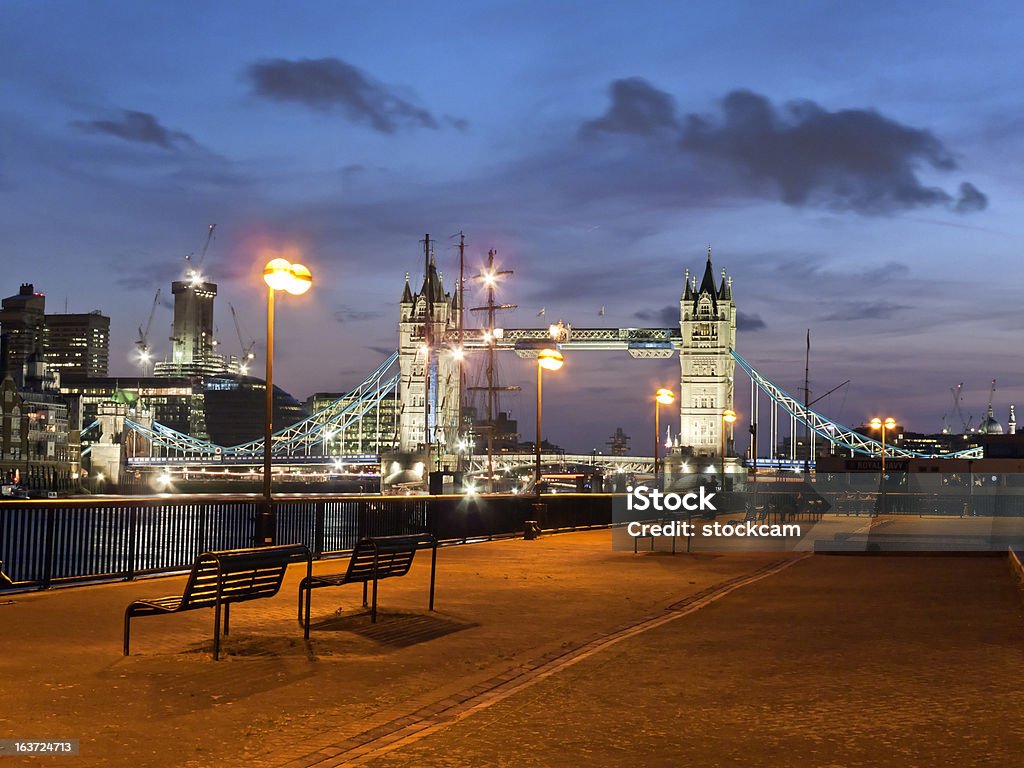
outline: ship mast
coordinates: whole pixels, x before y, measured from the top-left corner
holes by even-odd
[[[487,347],[486,386],[469,388],[473,390],[482,390],[486,392],[487,412],[487,429],[488,492],[493,492],[494,465],[493,460],[493,446],[496,416],[497,391],[518,391],[519,387],[497,385],[495,381],[495,356],[497,343],[502,331],[495,327],[496,311],[516,309],[516,304],[496,304],[495,299],[495,289],[498,278],[513,274],[513,270],[497,270],[494,263],[495,250],[491,249],[488,253],[487,266],[475,279],[482,282],[486,290],[487,303],[479,307],[474,307],[469,311],[486,313],[486,323],[483,334],[483,339]]]
[[[464,395],[466,382],[464,360],[465,356],[464,335],[464,255],[465,240],[464,234],[460,231],[459,252],[459,278],[457,295],[459,308],[457,320],[458,326],[458,353],[457,357],[458,369],[458,392],[457,415],[457,426],[456,430],[457,442],[463,440],[464,430]],[[457,469],[462,472],[464,460],[464,451],[460,449],[457,452]]]

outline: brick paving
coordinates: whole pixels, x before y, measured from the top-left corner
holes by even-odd
[[[121,614],[130,599],[179,591],[181,578],[16,595],[0,607],[0,737],[79,738],[83,744],[77,766],[222,766],[577,765],[885,764],[943,764],[941,754],[957,754],[962,765],[1019,750],[1021,698],[1023,603],[1004,558],[786,556],[748,553],[676,555],[610,552],[608,531],[444,548],[439,555],[438,612],[426,612],[426,559],[408,577],[381,583],[382,621],[372,626],[359,609],[360,589],[319,590],[314,596],[312,641],[304,644],[293,612],[297,569],[278,598],[235,607],[224,662],[210,660],[210,611],[133,622],[133,657],[120,657]],[[944,722],[957,724],[971,748],[954,748],[932,733]],[[317,563],[316,570],[337,570],[339,562]],[[939,743],[947,753],[924,748]]]
[[[1012,583],[1005,559],[972,557],[836,557],[816,556],[686,618],[636,636],[446,730],[365,763],[372,768],[413,765],[606,766],[983,766],[1019,766],[1024,744],[1024,602]]]

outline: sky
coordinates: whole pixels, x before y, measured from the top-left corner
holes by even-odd
[[[852,380],[817,407],[846,425],[888,414],[917,431],[937,431],[952,408],[951,386],[964,382],[963,410],[978,422],[996,378],[995,413],[1004,424],[1009,403],[1024,404],[1020,257],[1024,220],[1023,8],[1017,3],[493,2],[4,2],[0,7],[0,294],[11,295],[26,281],[47,295],[48,311],[102,311],[111,317],[111,374],[133,374],[133,345],[158,287],[163,290],[150,338],[158,355],[169,353],[170,288],[217,223],[203,271],[220,286],[215,319],[223,350],[241,350],[228,305],[262,360],[264,297],[259,276],[266,252],[297,248],[315,276],[312,292],[278,302],[275,381],[297,397],[352,387],[397,345],[398,304],[407,271],[416,287],[422,278],[422,235],[430,232],[447,285],[457,273],[456,233],[463,232],[474,271],[492,248],[509,276],[499,298],[520,307],[504,319],[507,327],[531,327],[559,319],[579,327],[661,327],[676,323],[685,269],[702,270],[710,243],[716,270],[728,269],[741,319],[736,349],[759,370],[791,393],[802,387],[805,335],[811,329],[811,396]],[[649,453],[654,388],[678,385],[678,361],[634,361],[624,353],[576,353],[545,383],[545,432],[571,451],[600,450],[618,425],[633,437],[635,451]],[[524,387],[503,401],[532,439],[533,368],[513,357],[501,362],[504,382]],[[748,384],[737,380],[737,410],[744,416]]]

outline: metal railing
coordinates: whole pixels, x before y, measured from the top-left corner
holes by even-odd
[[[198,553],[253,546],[255,519],[262,502],[258,497],[234,496],[183,497],[154,497],[93,500],[8,501],[0,503],[0,558],[5,574],[19,587],[47,588],[58,585],[94,581],[129,580],[142,576],[188,571]],[[600,526],[611,524],[611,495],[568,494],[544,496],[542,508],[536,508],[533,496],[300,496],[277,499],[277,543],[302,543],[319,559],[348,553],[362,537],[432,532],[440,541],[462,541],[520,534],[525,520],[539,520],[547,530]]]

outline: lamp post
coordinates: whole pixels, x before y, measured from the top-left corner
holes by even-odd
[[[725,458],[727,442],[726,441],[726,432],[737,419],[737,414],[731,409],[725,409],[722,414],[723,423],[721,433],[721,490],[725,492]]]
[[[274,258],[264,266],[263,278],[268,287],[267,296],[267,332],[266,385],[263,462],[263,507],[256,521],[256,545],[269,545],[274,543],[276,524],[272,495],[273,392],[274,314],[274,293],[282,289],[294,295],[300,295],[308,291],[312,284],[312,275],[308,268],[301,264],[294,264],[283,258]]]
[[[664,388],[659,388],[655,394],[655,419],[654,442],[654,472],[656,486],[659,467],[660,443],[660,405],[664,404],[667,405],[672,404],[675,400],[674,394],[671,390]]]
[[[885,472],[885,465],[886,455],[885,451],[886,441],[886,432],[896,426],[896,421],[891,417],[887,417],[884,421],[878,417],[871,419],[870,426],[874,429],[881,429],[881,472],[884,479]]]
[[[887,431],[895,427],[897,422],[891,417],[888,417],[883,420],[878,417],[874,417],[870,423],[871,428],[876,429],[880,429],[881,443],[881,473],[880,477],[882,497],[881,502],[881,510],[884,515],[886,508],[885,477],[886,447],[886,435]]]
[[[544,370],[557,371],[564,365],[563,355],[556,349],[545,348],[539,351],[537,359],[537,385],[535,460],[535,494],[540,496],[541,468],[542,416],[542,383]]]

